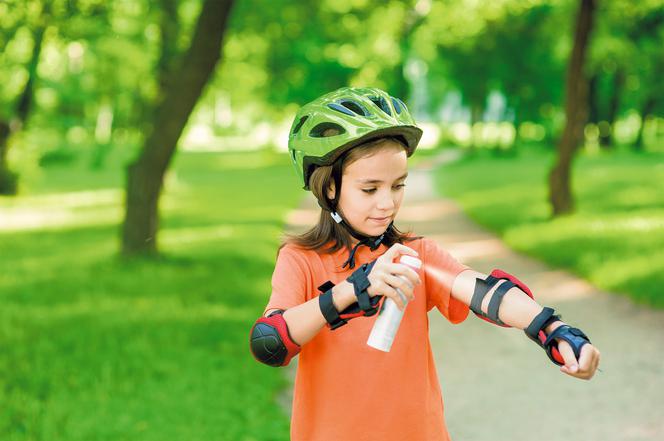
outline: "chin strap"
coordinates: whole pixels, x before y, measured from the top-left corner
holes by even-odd
[[[348,259],[344,263],[341,268],[345,268],[348,265],[352,270],[355,266],[354,256],[356,252],[360,245],[365,245],[369,247],[371,251],[375,250],[379,247],[383,240],[385,235],[392,227],[393,222],[390,224],[384,233],[379,236],[369,237],[365,236],[352,249]],[[349,231],[354,237],[359,238],[353,234],[354,233]],[[347,227],[350,231],[352,228]]]
[[[335,201],[331,201],[329,202],[332,208],[325,206],[318,200],[319,205],[324,211],[328,211],[336,223],[341,225],[350,235],[359,241],[353,248],[350,253],[349,257],[342,266],[343,269],[347,266],[352,270],[355,266],[355,254],[360,245],[365,245],[369,247],[371,251],[376,250],[384,240],[385,236],[393,227],[393,222],[391,222],[383,233],[379,236],[368,236],[358,232],[346,222],[343,218],[335,209]]]

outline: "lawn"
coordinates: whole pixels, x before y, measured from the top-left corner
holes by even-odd
[[[244,154],[180,153],[167,177],[159,242],[164,256],[157,260],[122,260],[117,256],[119,227],[122,216],[122,169],[118,166],[97,173],[80,164],[50,168],[28,181],[26,193],[16,198],[0,198],[0,386],[0,440],[288,440],[288,419],[275,404],[275,396],[285,385],[282,371],[256,363],[248,349],[248,331],[266,303],[285,213],[303,196],[286,155],[261,151]]]
[[[610,153],[580,154],[573,167],[573,190],[576,201],[576,213],[551,220],[547,196],[547,176],[554,154],[541,148],[524,151],[515,156],[502,157],[486,152],[466,157],[460,161],[440,168],[437,172],[437,184],[441,193],[456,199],[471,217],[503,238],[510,247],[556,266],[565,268],[589,280],[603,289],[627,295],[637,302],[664,309],[664,293],[660,290],[664,282],[664,153],[635,154],[625,150]]]

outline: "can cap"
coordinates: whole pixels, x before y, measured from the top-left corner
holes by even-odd
[[[400,257],[399,263],[401,263],[407,265],[416,269],[420,269],[422,264],[421,260],[415,257],[407,255],[404,255]]]

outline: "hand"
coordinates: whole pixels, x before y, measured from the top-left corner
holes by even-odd
[[[582,346],[579,359],[577,361],[572,348],[565,340],[556,339],[558,343],[558,350],[566,363],[559,368],[562,372],[574,377],[587,380],[591,379],[597,370],[600,358],[600,352],[595,347],[588,343]]]
[[[371,285],[367,290],[368,294],[372,297],[379,295],[383,295],[393,300],[400,310],[404,310],[406,304],[394,288],[398,288],[406,297],[410,301],[414,299],[414,286],[421,283],[420,278],[416,271],[406,265],[393,262],[402,255],[408,255],[417,257],[418,253],[412,249],[402,244],[397,243],[392,246],[381,256],[376,261],[368,277]],[[397,275],[405,276],[407,280],[403,279]]]

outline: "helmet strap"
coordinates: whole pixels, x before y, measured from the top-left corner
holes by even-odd
[[[341,190],[342,180],[342,165],[345,155],[343,155],[333,163],[331,176],[333,177],[335,185],[335,198],[330,200],[325,196],[327,208],[319,200],[318,203],[324,211],[329,211],[331,216],[336,223],[344,227],[350,235],[359,241],[353,248],[349,257],[343,265],[342,269],[348,265],[352,269],[355,265],[354,257],[358,247],[362,245],[366,245],[373,251],[377,249],[383,241],[385,234],[393,228],[393,222],[391,222],[383,233],[378,236],[368,236],[357,231],[347,222],[343,219],[342,215],[337,211],[337,206]]]
[[[342,164],[345,157],[345,154],[340,157],[333,163],[331,175],[334,181],[335,185],[335,196],[332,200],[328,200],[330,208],[330,212],[331,216],[337,224],[343,224],[343,219],[336,209],[339,200],[341,188],[342,174]]]

